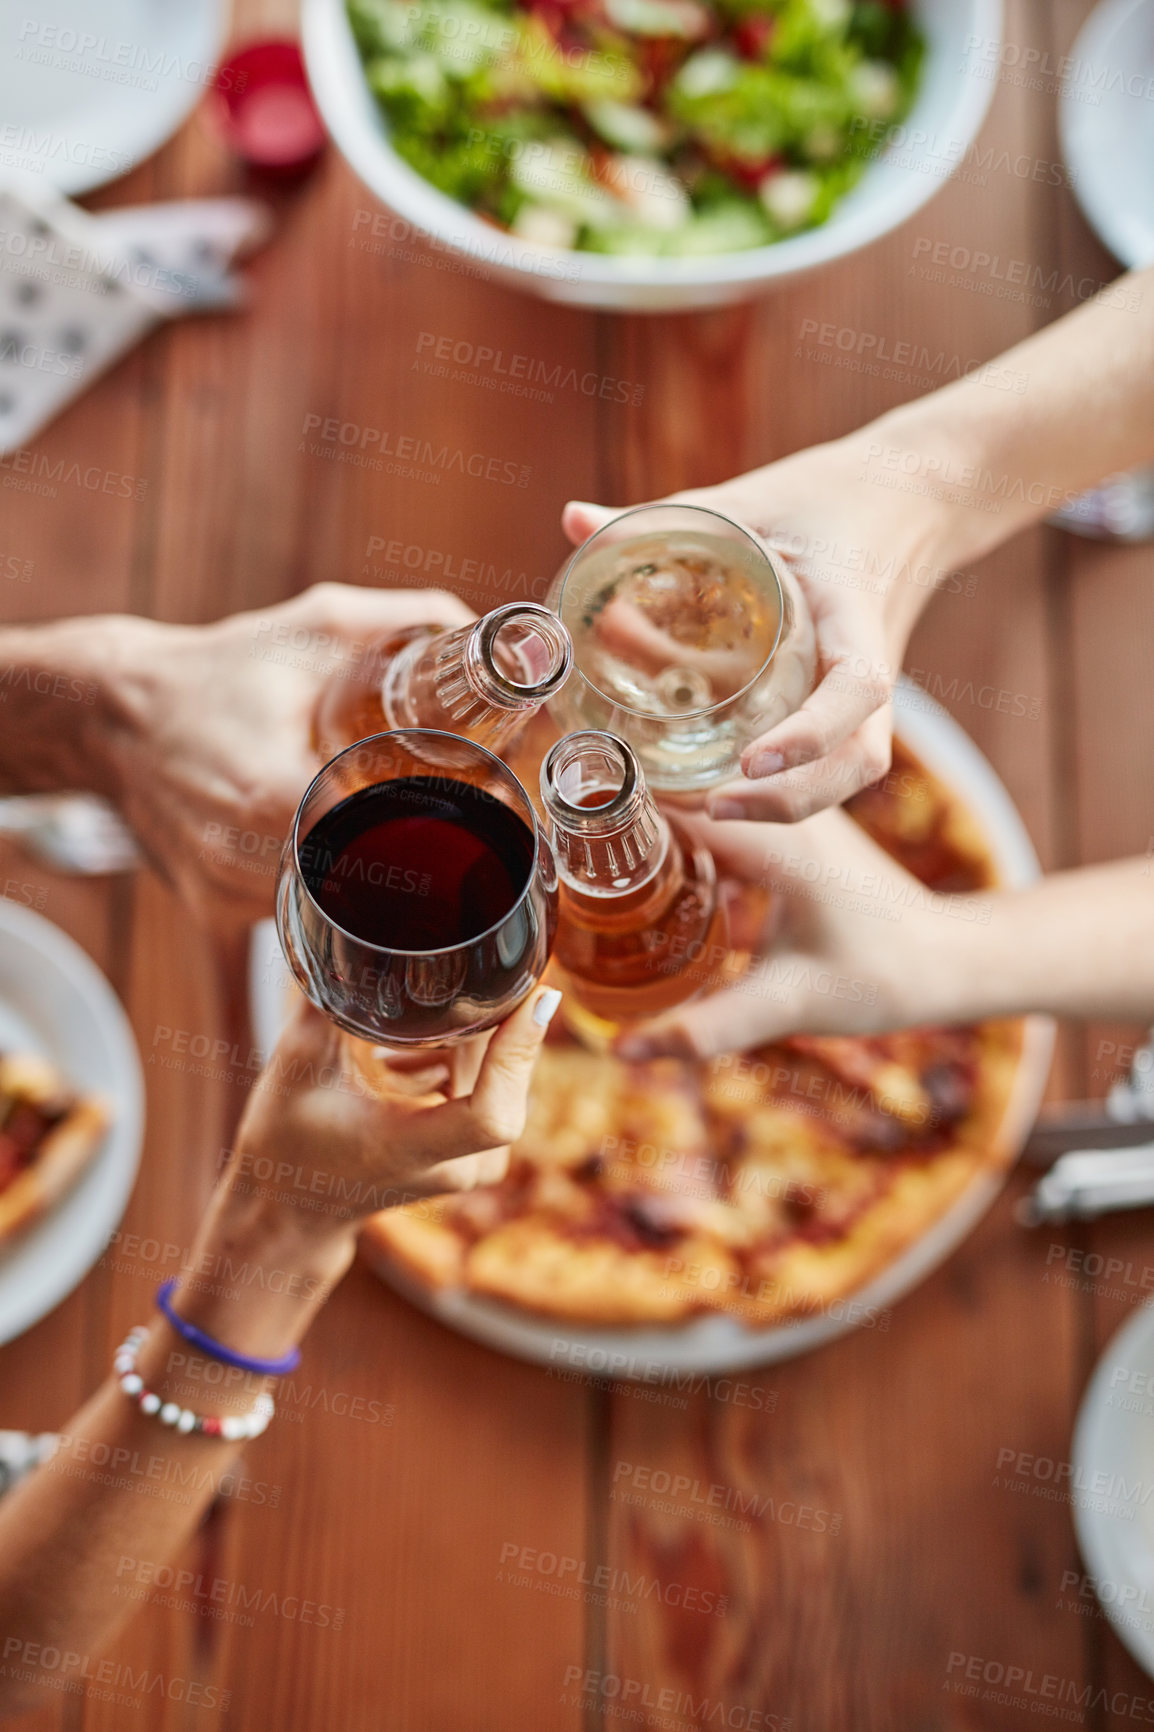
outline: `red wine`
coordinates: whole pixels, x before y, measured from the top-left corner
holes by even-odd
[[[408,777],[361,789],[328,811],[309,832],[298,853],[306,888],[328,918],[350,936],[377,947],[408,952],[443,951],[473,941],[508,916],[528,884],[534,861],[534,836],[517,812],[480,788],[446,777]]]

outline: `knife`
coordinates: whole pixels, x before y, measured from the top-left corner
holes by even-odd
[[[1154,1204],[1154,1122],[1146,1118],[1128,1124],[1110,1117],[1101,1102],[1075,1102],[1044,1110],[1023,1148],[1022,1157],[1028,1164],[1048,1169],[1029,1194],[1018,1202],[1015,1213],[1021,1225],[1033,1226],[1073,1219],[1091,1219],[1104,1213]]]
[[[1151,1141],[1154,1137],[1154,1121],[1145,1118],[1133,1123],[1121,1122],[1107,1115],[1103,1101],[1064,1103],[1056,1107],[1043,1108],[1022,1150],[1021,1159],[1028,1164],[1047,1167],[1068,1151],[1117,1149]]]

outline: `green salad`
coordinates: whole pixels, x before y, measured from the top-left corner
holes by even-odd
[[[913,102],[925,44],[903,0],[348,0],[349,15],[370,87],[388,119],[393,147],[425,179],[482,216],[529,241],[605,254],[679,257],[707,255],[762,246],[824,222]]]

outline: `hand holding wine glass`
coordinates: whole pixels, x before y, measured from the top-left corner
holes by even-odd
[[[577,551],[558,576],[553,601],[573,644],[574,670],[549,707],[555,723],[569,730],[593,729],[617,734],[636,752],[650,786],[666,798],[693,803],[735,774],[751,735],[795,711],[811,688],[816,663],[813,627],[797,583],[753,532],[716,510],[698,504],[670,503],[633,508],[610,517]]]
[[[717,485],[674,494],[671,499],[713,508],[749,526],[781,553],[805,595],[817,635],[819,681],[803,705],[746,746],[740,779],[713,791],[709,804],[713,817],[793,822],[838,803],[885,774],[890,762],[893,687],[912,629],[934,590],[953,574],[1105,477],[1150,462],[1154,450],[1154,419],[1150,411],[1150,356],[1154,348],[1154,271],[1147,270],[1117,283],[983,367],[836,440],[811,447]],[[569,538],[578,545],[618,514],[601,506],[571,502],[562,519]],[[1028,391],[988,388],[998,376],[1029,380]]]
[[[934,586],[931,579],[912,586],[869,574],[870,564],[877,571],[924,570],[933,553],[936,516],[932,503],[886,492],[862,478],[862,436],[814,448],[716,486],[671,494],[668,502],[708,507],[756,530],[793,577],[808,609],[816,640],[817,679],[812,691],[789,713],[744,742],[740,778],[711,789],[707,807],[714,817],[794,821],[844,800],[885,773],[889,765],[892,728],[890,697],[912,625]],[[619,516],[605,508],[574,501],[566,507],[562,523],[570,539],[578,544]],[[837,569],[841,556],[862,562],[862,569]]]
[[[245,1268],[245,1279],[182,1279],[167,1303],[181,1326],[221,1344],[210,1357],[176,1329],[169,1313],[156,1317],[136,1351],[136,1394],[130,1396],[120,1367],[66,1424],[56,1454],[0,1503],[0,1628],[29,1647],[29,1662],[0,1676],[0,1718],[41,1708],[61,1675],[44,1653],[86,1655],[104,1647],[137,1604],[115,1592],[128,1554],[162,1567],[185,1544],[253,1434],[229,1426],[268,1395],[269,1379],[251,1369],[255,1360],[290,1358],[355,1255],[355,1236],[365,1217],[384,1206],[500,1178],[503,1158],[483,1151],[515,1138],[524,1122],[530,1079],[556,995],[540,987],[493,1034],[469,1098],[449,1101],[434,1088],[421,1098],[383,1100],[369,1095],[342,1066],[341,1035],[333,1024],[303,1000],[296,1009],[247,1105],[229,1162],[190,1250],[185,1267],[200,1271]],[[176,1497],[141,1497],[141,1480],[130,1473],[94,1472],[93,1462],[148,1462],[148,1471],[187,1488]],[[163,1422],[164,1402],[177,1414],[192,1398],[202,1426]],[[286,1162],[294,1183],[265,1183],[265,1171],[284,1172]]]
[[[306,1000],[299,1001],[275,1055],[250,1099],[239,1138],[246,1149],[292,1165],[295,1173],[323,1175],[325,1183],[299,1187],[303,1206],[298,1215],[286,1205],[297,1229],[314,1237],[356,1225],[365,1214],[420,1197],[496,1182],[503,1174],[509,1146],[524,1128],[532,1070],[561,994],[539,984],[492,1030],[468,1094],[449,1096],[444,1068],[433,1061],[421,1077],[419,1091],[368,1091],[350,1066],[339,1028]],[[313,1078],[334,1079],[332,1087],[317,1086]]]

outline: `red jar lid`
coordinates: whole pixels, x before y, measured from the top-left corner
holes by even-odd
[[[215,81],[218,117],[231,148],[250,165],[270,174],[299,174],[317,159],[326,141],[323,124],[310,91],[299,45],[291,39],[268,39],[247,43],[220,66]]]

